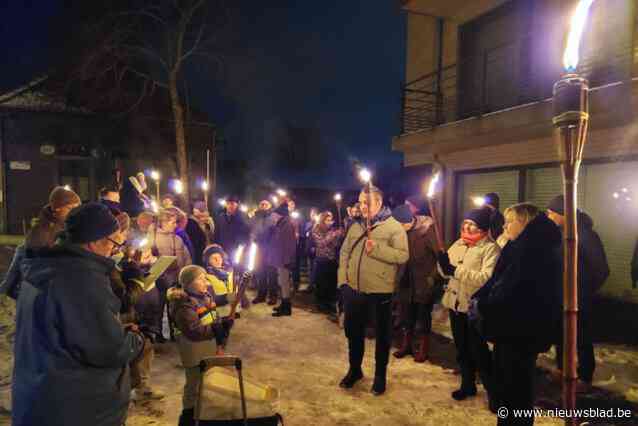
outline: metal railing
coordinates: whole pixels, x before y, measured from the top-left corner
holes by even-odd
[[[542,74],[531,66],[531,37],[523,37],[518,40],[483,52],[479,55],[465,58],[459,63],[443,67],[440,71],[427,74],[401,86],[402,108],[400,116],[401,134],[430,129],[443,124],[550,98],[553,84],[560,71],[552,72],[545,70]],[[619,43],[597,51],[584,52],[582,60],[577,71],[589,80],[591,89],[597,87],[631,78],[633,58],[633,46],[629,43]]]

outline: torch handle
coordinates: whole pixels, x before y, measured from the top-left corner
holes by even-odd
[[[367,204],[366,225],[366,234],[368,240],[370,238],[371,224],[370,211],[371,213],[371,181],[369,181],[367,185],[368,189],[366,198]]]
[[[234,319],[237,307],[244,295],[248,284],[252,277],[252,273],[247,272],[241,277],[239,288],[236,294],[237,294],[236,299],[231,306],[229,317],[232,319]]]
[[[434,226],[436,239],[438,247],[441,252],[445,252],[445,245],[442,236],[438,216],[436,213],[434,201],[430,198],[428,198],[428,203],[430,211]]]

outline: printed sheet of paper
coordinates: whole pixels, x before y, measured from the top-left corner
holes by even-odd
[[[154,263],[149,272],[149,275],[144,278],[145,291],[150,291],[154,286],[156,280],[175,262],[176,258],[175,256],[160,256],[158,260]]]

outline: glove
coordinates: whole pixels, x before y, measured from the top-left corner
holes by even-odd
[[[456,270],[455,266],[451,265],[448,253],[444,252],[440,252],[437,256],[439,264],[444,274],[448,276],[454,276]]]

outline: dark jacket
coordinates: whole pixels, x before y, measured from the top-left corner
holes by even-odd
[[[495,209],[491,212],[490,221],[490,226],[489,233],[491,238],[495,241],[500,237],[503,232],[504,228],[505,220],[503,214],[499,210]]]
[[[289,217],[285,216],[280,218],[275,225],[271,229],[269,242],[268,244],[269,250],[266,254],[266,263],[271,266],[276,267],[290,267],[295,261],[297,244],[294,225]]]
[[[583,212],[579,211],[577,220],[578,226],[578,295],[579,311],[587,312],[591,312],[594,294],[603,286],[610,273],[606,254],[601,240],[598,234],[593,230],[593,221],[590,216]],[[562,264],[562,244],[560,250],[561,255],[560,258]]]
[[[124,331],[118,317],[121,304],[111,290],[109,275],[114,266],[113,260],[96,255],[74,246],[65,246],[34,252],[28,251],[22,265],[23,279],[17,305],[16,328],[14,352],[15,363],[12,390],[12,418],[14,426],[49,425],[97,425],[120,426],[125,420],[128,407],[130,391],[128,364],[140,354],[144,341],[139,334]]]
[[[225,211],[220,213],[215,220],[215,243],[220,244],[227,253],[233,253],[240,244],[245,244],[249,241],[250,233],[250,228],[246,221],[245,216],[239,211],[232,215],[228,215]]]
[[[340,228],[324,229],[318,225],[314,227],[312,234],[312,239],[315,250],[315,256],[319,259],[336,261],[337,256],[337,250],[339,245],[340,245],[342,233]]]
[[[122,207],[121,203],[120,203],[106,199],[100,199],[100,203],[101,203],[108,207],[111,212],[118,211],[122,211]]]
[[[203,262],[202,255],[204,250],[207,246],[209,242],[205,233],[195,219],[191,217],[188,220],[185,231],[188,236],[189,240],[192,245],[192,260],[194,264],[201,266],[205,266]]]
[[[435,290],[442,282],[442,278],[437,271],[437,244],[432,221],[429,217],[417,216],[415,226],[407,233],[410,257],[407,263],[401,267],[401,277],[399,292],[399,299],[404,303],[412,303],[429,304],[434,303]]]
[[[562,288],[562,271],[561,262],[556,249],[560,247],[562,238],[559,229],[542,213],[529,223],[517,239],[508,243],[503,250],[490,279],[474,296],[481,317],[479,330],[487,340],[496,343],[512,343],[522,345],[533,351],[545,352],[556,339],[556,333],[560,333],[560,303],[559,294]],[[470,318],[474,310],[470,307]]]
[[[56,220],[49,206],[45,206],[41,211],[38,217],[33,223],[32,227],[26,237],[24,245],[18,246],[14,254],[14,257],[0,287],[0,294],[5,294],[17,301],[17,299],[20,287],[20,283],[22,279],[20,269],[21,264],[24,257],[26,248],[33,249],[38,249],[53,246],[57,237],[63,230],[64,224]]]
[[[121,209],[128,214],[132,218],[136,217],[145,210],[145,205],[144,201],[137,190],[133,185],[129,179],[124,179],[121,191],[120,190],[121,202]]]

